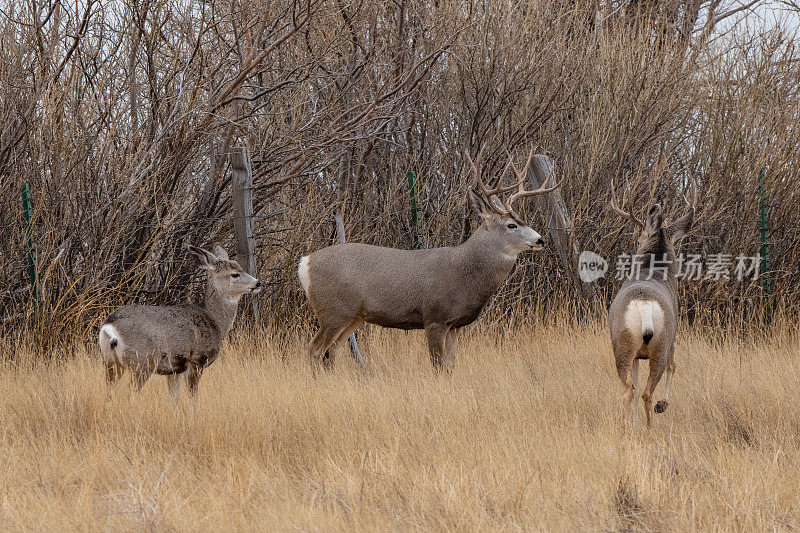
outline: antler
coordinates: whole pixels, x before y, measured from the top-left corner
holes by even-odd
[[[692,191],[691,200],[684,198],[686,201],[689,208],[689,211],[671,224],[673,226],[682,226],[689,220],[693,219],[697,208],[698,194],[698,187],[696,178],[692,175],[691,182]]]
[[[493,210],[499,214],[505,216],[513,213],[512,203],[517,199],[530,196],[536,196],[548,193],[558,188],[560,183],[548,188],[552,178],[553,172],[548,175],[541,187],[535,190],[525,190],[524,182],[534,156],[533,149],[529,155],[522,173],[518,170],[513,161],[511,154],[507,152],[509,159],[501,175],[496,181],[496,185],[492,188],[487,187],[481,177],[481,165],[483,150],[483,146],[477,155],[475,163],[467,153],[467,158],[475,174],[480,191]],[[510,185],[504,186],[503,184],[510,168],[517,177],[517,181]],[[499,200],[499,196],[515,189],[518,191],[511,195],[504,204]]]
[[[509,186],[502,185],[512,163],[509,161],[496,183],[495,187],[490,189],[486,185],[481,176],[481,166],[484,147],[481,147],[474,163],[468,153],[467,158],[476,176],[477,182],[481,193],[493,210],[499,214],[504,216],[508,214],[504,209],[504,207],[497,197],[500,195],[510,191],[517,187],[516,183]],[[498,201],[493,201],[494,196]]]
[[[645,224],[637,218],[630,212],[626,212],[619,208],[616,203],[614,190],[613,179],[611,181],[611,206],[615,213],[623,217],[628,219],[634,223],[641,228],[645,228]]]
[[[538,189],[534,190],[524,190],[524,181],[534,156],[533,148],[531,149],[524,168],[520,173],[514,163],[509,152],[509,162],[514,172],[518,179],[517,185],[519,190],[509,197],[505,204],[505,208],[510,212],[513,210],[511,206],[514,201],[520,198],[541,195],[554,191],[560,186],[559,182],[552,187],[548,187],[554,173],[551,169],[546,179]]]

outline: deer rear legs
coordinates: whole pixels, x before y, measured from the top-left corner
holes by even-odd
[[[452,355],[448,341],[452,339],[452,348],[454,349],[456,337],[454,330],[451,337],[450,328],[444,324],[434,323],[426,326],[425,329],[431,361],[435,369],[451,369],[453,361]]]
[[[115,360],[113,361],[106,360],[105,363],[106,375],[107,383],[112,384],[116,382],[124,373],[125,369],[120,363]]]
[[[623,424],[629,424],[633,422],[631,407],[634,397],[635,389],[637,388],[635,384],[638,378],[634,377],[638,372],[638,364],[634,364],[635,359],[626,367],[618,370],[619,376],[623,386],[622,405],[622,418]]]
[[[332,368],[334,362],[335,352],[338,345],[349,337],[355,329],[361,325],[363,321],[361,318],[357,318],[347,323],[333,326],[325,324],[321,324],[319,329],[309,345],[308,352],[310,361],[313,367],[317,367],[321,364],[326,368]]]
[[[623,417],[626,422],[632,422],[632,416],[633,414],[631,408],[636,391],[640,390],[639,379],[639,359],[635,358],[631,361],[629,369],[629,374],[623,382],[625,390],[623,398]]]
[[[323,362],[326,368],[332,368],[334,363],[335,355],[338,347],[347,342],[349,338],[353,333],[364,321],[360,318],[355,320],[343,330],[339,336],[327,350],[324,355]]]
[[[454,328],[448,330],[445,343],[445,354],[446,358],[445,363],[448,366],[452,368],[454,364],[455,360],[455,352],[458,342],[458,330]]]
[[[664,398],[656,403],[654,410],[657,413],[663,413],[668,406],[668,402],[669,392],[670,386],[675,369],[674,357],[671,357],[669,362],[665,371],[665,383]]]
[[[132,383],[136,391],[140,391],[149,379],[152,373],[151,368],[146,364],[140,364],[131,368],[131,375]]]
[[[636,358],[637,355],[636,350],[630,347],[629,343],[623,341],[614,342],[613,346],[615,357],[618,376],[623,386],[622,403],[622,418],[623,424],[633,424],[633,418],[631,408],[636,390],[639,388],[638,379],[639,362]]]
[[[167,376],[168,391],[171,397],[174,401],[178,401],[180,394],[180,390],[181,374],[171,374]]]
[[[647,381],[642,396],[647,423],[648,428],[651,427],[651,415],[654,410],[652,404],[652,395],[665,370],[664,365],[654,364],[654,361],[651,359],[650,369]],[[657,408],[656,407],[655,412],[660,413],[664,411]]]

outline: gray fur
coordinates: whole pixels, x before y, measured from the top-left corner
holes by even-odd
[[[470,189],[469,196],[471,207],[481,217],[482,223],[467,241],[458,246],[421,250],[404,250],[353,243],[334,245],[315,252],[301,260],[299,272],[312,310],[319,321],[319,330],[309,346],[309,356],[312,364],[322,363],[332,365],[335,346],[363,322],[399,329],[425,329],[432,363],[435,367],[452,366],[458,329],[474,321],[492,296],[507,278],[521,252],[542,247],[545,241],[512,212],[501,213],[490,204],[494,198],[484,198]]]
[[[241,295],[260,292],[260,282],[242,270],[238,263],[230,260],[223,247],[216,245],[213,253],[190,246],[189,251],[196,255],[208,273],[205,301],[202,306],[190,303],[172,306],[133,305],[121,307],[112,312],[101,328],[99,343],[105,360],[108,382],[115,382],[126,368],[130,369],[135,383],[140,389],[153,373],[168,376],[170,391],[175,395],[179,393],[181,375],[185,373],[189,391],[194,393],[203,370],[217,358],[223,340],[232,329]]]
[[[630,420],[630,408],[638,382],[638,362],[642,359],[649,359],[649,374],[642,395],[648,428],[651,422],[652,395],[663,374],[667,372],[667,384],[665,388],[665,399],[658,402],[654,412],[661,413],[666,409],[670,381],[675,369],[674,347],[679,315],[676,278],[676,243],[692,226],[695,208],[691,205],[688,213],[671,224],[664,225],[663,216],[660,205],[656,204],[651,210],[638,241],[636,254],[642,257],[642,267],[638,275],[625,281],[613,301],[609,311],[609,323],[617,371],[624,388],[623,403],[623,420]],[[663,314],[663,323],[657,325],[652,331],[633,328],[626,321],[626,315],[633,301],[642,302],[656,302]],[[651,272],[651,256],[658,263],[670,262],[666,278],[658,267]]]

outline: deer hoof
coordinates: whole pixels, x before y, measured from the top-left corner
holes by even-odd
[[[667,408],[669,403],[665,400],[660,400],[662,401],[658,401],[654,407],[654,411],[659,414],[664,412]]]

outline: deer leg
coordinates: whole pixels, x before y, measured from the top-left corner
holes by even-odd
[[[141,391],[141,390],[151,376],[152,372],[149,366],[145,364],[142,364],[135,367],[131,368],[132,382],[137,391]]]
[[[675,369],[675,365],[674,358],[671,358],[669,362],[665,371],[665,385],[664,398],[656,403],[654,410],[657,413],[662,413],[667,409],[668,405],[669,390],[671,382]]]
[[[445,351],[448,329],[446,325],[436,323],[427,325],[425,329],[428,345],[430,357],[434,368],[439,369],[443,369],[443,356]]]
[[[639,359],[634,358],[631,364],[631,376],[634,388],[634,389],[638,390],[640,388],[639,383],[638,377],[639,371]]]
[[[454,367],[455,353],[458,342],[458,329],[451,329],[446,333],[445,348],[445,366],[450,368]]]
[[[173,400],[177,401],[180,395],[180,388],[181,374],[175,373],[167,376],[167,381],[169,393]]]
[[[125,368],[115,360],[113,361],[105,360],[106,379],[108,384],[110,385],[116,382],[124,373]]]
[[[624,378],[622,378],[623,386],[622,411],[622,417],[623,423],[628,424],[633,423],[633,417],[631,407],[634,398],[635,386],[632,377],[632,371],[631,364],[626,371]]]
[[[310,343],[308,349],[309,359],[313,367],[323,364],[327,368],[331,368],[333,360],[330,355],[329,350],[334,343],[341,335],[345,331],[346,325],[338,327],[331,327],[324,325],[320,325],[320,328]],[[326,361],[326,354],[328,359]]]
[[[652,404],[652,396],[654,391],[664,372],[664,366],[658,358],[654,358],[651,354],[650,363],[650,369],[647,382],[641,396],[643,401],[648,428],[651,428],[651,415],[653,411]]]
[[[635,350],[628,349],[625,342],[618,340],[613,347],[618,375],[623,387],[622,402],[622,420],[623,424],[632,424],[633,420],[633,414],[631,408],[633,402],[635,391],[638,387],[638,363]]]
[[[335,353],[339,346],[346,342],[353,332],[363,323],[363,319],[357,318],[345,328],[334,343],[327,350],[323,357],[323,365],[327,368],[333,368]]]
[[[187,388],[189,392],[192,396],[196,395],[198,388],[199,381],[201,377],[203,372],[203,368],[199,365],[193,363],[189,363],[188,368],[186,372],[186,380]]]

